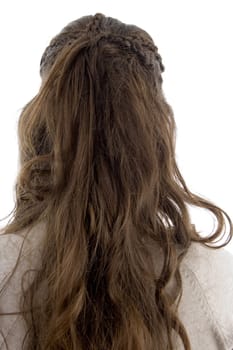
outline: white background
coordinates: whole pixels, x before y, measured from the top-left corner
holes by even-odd
[[[22,108],[37,92],[40,84],[39,64],[42,53],[52,37],[60,31],[67,23],[82,16],[101,12],[108,16],[114,17],[124,22],[138,25],[147,31],[153,38],[163,59],[165,70],[163,74],[165,96],[173,108],[177,125],[177,142],[176,151],[178,164],[186,183],[191,191],[212,201],[226,211],[233,220],[233,190],[232,181],[233,177],[232,156],[233,143],[232,132],[232,121],[233,109],[232,98],[233,64],[232,36],[233,30],[233,4],[231,0],[207,1],[208,0],[134,1],[54,1],[9,1],[0,3],[0,37],[1,41],[0,72],[1,111],[0,116],[0,218],[5,217],[13,208],[14,198],[13,187],[18,168],[17,121]],[[213,217],[207,210],[192,209],[193,222],[204,235],[211,233],[213,227]],[[233,253],[233,241],[226,248]],[[3,220],[0,225],[5,225]]]

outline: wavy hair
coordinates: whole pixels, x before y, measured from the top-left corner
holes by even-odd
[[[6,225],[2,234],[19,233],[43,221],[45,225],[45,237],[41,258],[41,262],[30,285],[22,290],[21,312],[28,326],[23,348],[29,350],[174,350],[173,334],[179,336],[186,350],[192,349],[184,324],[179,319],[177,311],[182,294],[182,281],[180,271],[180,264],[192,242],[197,242],[215,250],[228,244],[232,237],[232,221],[225,211],[189,190],[178,168],[175,157],[176,126],[172,109],[166,100],[162,90],[164,65],[153,40],[147,32],[137,27],[99,13],[93,16],[85,16],[68,24],[63,30],[51,40],[41,59],[40,71],[42,82],[38,93],[23,109],[18,122],[20,168],[15,185],[16,198],[12,221]],[[196,206],[211,211],[217,220],[216,232],[204,238],[191,222],[188,205]],[[225,225],[224,214],[230,225],[230,232],[225,243],[218,246],[208,245],[219,237]],[[165,289],[173,276],[176,281],[176,291],[171,295]],[[160,272],[156,267],[163,257],[163,263]]]

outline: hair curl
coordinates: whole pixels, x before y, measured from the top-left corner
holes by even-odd
[[[39,92],[24,108],[19,119],[18,130],[20,157],[20,170],[15,184],[16,200],[12,221],[4,229],[4,234],[15,233],[34,227],[39,222],[45,222],[45,238],[41,259],[42,263],[30,285],[22,291],[21,312],[28,326],[24,349],[63,350],[107,350],[169,350],[173,349],[172,333],[176,332],[181,338],[186,350],[192,349],[184,326],[176,314],[182,293],[182,283],[179,266],[193,240],[216,250],[228,244],[232,236],[232,223],[227,213],[212,203],[189,191],[176,163],[175,156],[175,135],[176,127],[172,109],[163,95],[161,74],[164,70],[161,57],[150,35],[140,28],[100,14],[86,16],[70,23],[52,40],[42,56],[40,67],[42,82]],[[218,226],[211,236],[201,238],[190,218],[187,204],[210,210],[217,217]],[[218,247],[207,245],[219,237],[224,226],[224,213],[231,226],[227,242]],[[172,296],[167,293],[166,286],[174,275],[176,280],[176,293]],[[161,252],[164,259],[161,271],[156,271],[156,260]]]

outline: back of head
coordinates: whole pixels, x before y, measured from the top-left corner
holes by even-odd
[[[19,120],[20,172],[17,179],[16,190],[17,200],[13,222],[5,229],[6,233],[13,232],[29,227],[42,220],[46,222],[46,237],[42,258],[42,266],[32,285],[25,292],[21,308],[32,308],[32,319],[25,315],[29,326],[33,324],[28,335],[27,349],[158,350],[172,349],[172,329],[182,338],[186,350],[191,348],[185,328],[176,314],[175,303],[181,290],[181,282],[179,276],[179,265],[192,241],[207,243],[219,236],[224,225],[223,212],[231,225],[230,218],[223,210],[189,191],[178,169],[175,158],[175,124],[172,109],[165,99],[162,88],[164,66],[160,55],[150,35],[139,27],[123,23],[116,19],[97,14],[93,16],[86,16],[72,22],[53,38],[42,56],[40,70],[42,81],[39,93],[25,106]],[[187,203],[211,210],[218,220],[217,231],[211,236],[201,237],[191,223]],[[177,278],[177,290],[173,296],[167,294],[165,288],[173,275]],[[46,284],[46,299],[40,302],[38,291]],[[156,269],[161,261],[161,255],[164,259],[161,270]]]

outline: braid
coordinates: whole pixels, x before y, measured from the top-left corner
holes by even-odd
[[[162,58],[158,52],[158,48],[150,41],[140,37],[140,36],[136,35],[124,36],[124,35],[109,33],[102,33],[94,39],[98,46],[103,40],[109,43],[114,43],[119,45],[120,47],[125,48],[130,51],[135,53],[143,64],[150,67],[154,67],[156,61],[158,62],[161,72],[164,72],[165,68],[162,62]]]
[[[100,24],[103,18],[105,18],[105,16],[104,15],[100,13],[96,13],[93,17],[91,22],[90,23],[87,27],[87,33],[92,34],[99,33],[100,31]]]
[[[51,40],[50,44],[46,49],[43,54],[40,63],[40,73],[41,73],[45,70],[48,65],[52,65],[59,51],[61,51],[63,47],[67,45],[71,45],[73,41],[77,40],[77,34],[71,32],[69,33],[60,34],[59,37],[56,37]]]
[[[107,39],[108,42],[117,43],[124,47],[129,49],[138,55],[139,59],[147,66],[154,66],[156,60],[158,62],[161,72],[164,72],[165,68],[162,62],[162,58],[158,52],[158,48],[151,42],[137,35],[124,36],[119,34],[107,33],[101,32],[101,28],[100,24],[105,17],[102,13],[98,13],[93,16],[91,23],[87,27],[87,34],[92,36],[91,37],[98,45],[100,41],[104,41]],[[101,35],[97,38],[93,37],[93,35]]]
[[[72,32],[67,32],[61,33],[52,39],[49,46],[46,49],[43,55],[42,56],[40,63],[40,73],[41,75],[48,65],[52,65],[56,57],[58,52],[66,45],[71,45],[73,41],[75,41],[77,38],[78,33],[74,32],[76,31],[70,31]],[[102,13],[98,13],[94,15],[92,20],[86,28],[87,29],[81,32],[88,34],[91,34],[91,36],[100,32],[100,22],[103,17],[105,17]]]
[[[160,54],[158,52],[158,47],[156,46],[151,42],[147,40],[143,39],[141,40],[141,38],[137,36],[136,38],[135,36],[135,40],[137,40],[141,41],[141,44],[142,48],[146,48],[144,49],[149,50],[154,53],[155,57],[155,58],[158,62],[160,67],[161,72],[164,72],[165,70],[165,68],[162,62],[162,58]]]

